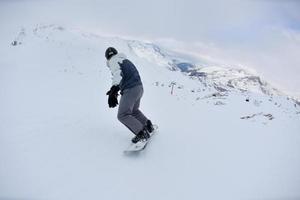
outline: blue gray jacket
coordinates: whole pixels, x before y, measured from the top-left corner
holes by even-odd
[[[111,71],[112,75],[112,85],[119,85],[121,91],[134,87],[138,85],[142,85],[141,79],[138,71],[133,63],[127,59],[125,55],[121,53],[119,53],[109,58],[111,59],[107,60],[107,65]]]

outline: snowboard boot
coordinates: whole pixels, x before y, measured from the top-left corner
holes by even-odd
[[[147,120],[146,124],[146,128],[149,133],[151,133],[155,130],[154,129],[152,122],[149,120]]]
[[[150,135],[146,128],[145,128],[139,132],[132,140],[132,143],[136,143],[142,140],[148,140],[150,137]]]

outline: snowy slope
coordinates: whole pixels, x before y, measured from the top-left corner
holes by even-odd
[[[0,86],[0,199],[66,200],[99,199],[205,199],[209,200],[276,199],[300,199],[300,108],[298,101],[286,96],[256,76],[241,69],[212,66],[191,62],[184,57],[150,43],[107,37],[81,30],[54,25],[38,25],[34,27],[24,27],[1,48]],[[109,46],[114,46],[129,57],[138,67],[144,83],[145,92],[140,109],[159,126],[159,132],[145,151],[133,156],[125,156],[122,152],[128,145],[132,135],[116,118],[117,109],[108,109],[105,92],[110,88],[110,73],[105,64],[104,51]]]

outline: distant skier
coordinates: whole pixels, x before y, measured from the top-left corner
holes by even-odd
[[[146,140],[150,137],[150,133],[154,130],[153,126],[151,122],[139,109],[140,103],[143,93],[143,87],[139,73],[136,68],[134,64],[129,60],[128,60],[124,54],[120,53],[113,47],[108,47],[105,53],[105,56],[107,60],[107,67],[111,70],[112,76],[112,86],[106,94],[108,97],[108,103],[110,108],[116,107],[118,103],[118,93],[120,89],[121,97],[118,110],[118,120],[126,126],[130,130],[136,135],[132,140],[133,143],[136,143],[141,140]]]

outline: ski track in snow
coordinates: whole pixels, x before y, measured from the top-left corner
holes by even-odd
[[[199,79],[170,66],[170,55],[163,56],[152,49],[151,45],[140,42],[106,37],[76,29],[71,29],[55,25],[38,25],[32,28],[24,27],[11,42],[6,41],[0,49],[1,54],[0,83],[0,121],[0,199],[40,200],[93,199],[173,199],[239,200],[246,199],[300,199],[300,114],[298,101],[284,95],[269,95],[253,91],[230,90],[221,91],[211,82],[204,82]],[[146,90],[141,105],[142,110],[159,128],[159,132],[144,151],[138,154],[126,156],[122,153],[133,135],[116,120],[117,109],[108,109],[105,92],[110,88],[110,73],[105,63],[104,52],[108,46],[114,46],[129,57],[138,67]]]

